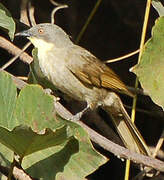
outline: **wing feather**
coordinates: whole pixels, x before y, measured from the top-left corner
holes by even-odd
[[[128,91],[125,85],[113,71],[106,65],[88,51],[80,47],[75,45],[75,47],[74,45],[69,53],[68,65],[69,70],[76,76],[79,80],[88,85],[92,85],[97,87],[102,88],[110,89],[116,91],[122,92],[124,93],[132,96],[131,92]]]

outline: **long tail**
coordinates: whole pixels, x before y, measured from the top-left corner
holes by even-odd
[[[144,140],[142,136],[133,122],[132,122],[123,105],[120,98],[114,93],[112,92],[110,93],[109,91],[109,93],[105,100],[104,99],[103,109],[108,113],[109,113],[115,126],[119,134],[125,145],[129,150],[139,153],[141,153],[146,155],[150,155],[150,153],[149,149]]]

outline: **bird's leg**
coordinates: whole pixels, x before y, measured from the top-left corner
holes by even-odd
[[[69,119],[72,121],[76,121],[80,120],[83,115],[90,110],[90,106],[88,104],[86,108],[85,108],[81,111],[76,114],[71,118]]]

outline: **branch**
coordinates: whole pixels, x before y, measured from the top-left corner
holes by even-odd
[[[108,151],[112,153],[116,156],[122,159],[123,158],[128,159],[134,162],[135,163],[141,164],[145,166],[148,166],[160,171],[164,172],[164,162],[161,161],[157,159],[150,157],[137,153],[130,151],[127,149],[115,143],[114,143],[93,130],[82,122],[80,121],[76,121],[77,125],[78,124],[85,129],[88,133],[91,140],[96,143],[103,148]],[[59,115],[65,119],[71,119],[73,115],[67,110],[57,101],[54,102],[55,109]]]
[[[7,51],[13,55],[17,55],[18,54],[22,51],[21,49],[17,47],[12,43],[6,39],[4,37],[0,36],[0,47],[2,47],[2,48],[7,50]],[[33,58],[25,52],[24,52],[20,55],[20,59],[24,62],[28,64],[30,64],[33,60]]]
[[[29,175],[25,173],[25,171],[16,167],[14,167],[13,172],[13,177],[14,175],[15,179],[20,180],[32,180],[32,179]]]
[[[9,60],[6,64],[4,64],[1,68],[3,71],[5,69],[13,63],[20,55],[24,53],[24,52],[31,44],[31,42],[27,42],[29,43],[26,43],[22,50],[15,56]]]

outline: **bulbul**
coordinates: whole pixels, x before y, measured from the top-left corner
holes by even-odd
[[[144,140],[134,124],[131,121],[131,120],[123,106],[123,105],[119,97],[113,92],[120,92],[132,96],[131,92],[129,92],[125,85],[113,71],[96,57],[88,51],[80,46],[76,45],[72,42],[67,34],[58,26],[53,24],[47,23],[42,23],[44,24],[39,24],[29,29],[19,33],[16,35],[26,36],[38,50],[38,54],[37,54],[41,70],[46,77],[52,82],[57,89],[71,97],[77,100],[87,102],[87,107],[80,113],[78,115],[83,113],[89,108],[94,109],[100,106],[104,109],[109,113],[114,124],[126,147],[133,151],[144,154],[150,155],[149,150]]]

